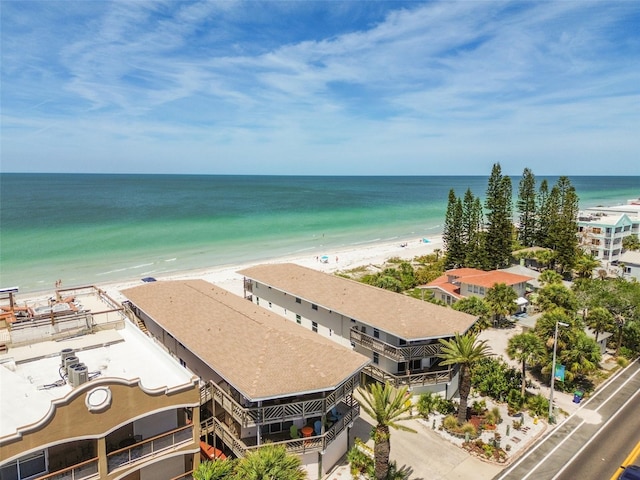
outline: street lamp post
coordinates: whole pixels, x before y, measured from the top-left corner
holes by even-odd
[[[553,413],[553,402],[554,388],[556,357],[556,352],[558,332],[558,326],[560,325],[564,327],[570,326],[566,323],[556,321],[555,328],[553,347],[552,367],[551,376],[550,388],[549,411],[549,423],[555,423],[555,419]]]

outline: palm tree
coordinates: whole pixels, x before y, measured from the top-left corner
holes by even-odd
[[[372,433],[374,442],[375,478],[379,480],[383,480],[387,478],[389,471],[390,439],[390,428],[416,433],[413,429],[399,423],[411,419],[412,403],[406,402],[409,390],[406,386],[395,390],[388,382],[384,386],[379,383],[372,383],[368,388],[360,390],[363,399],[362,408],[376,423]]]
[[[220,480],[228,478],[231,478],[231,474],[233,470],[233,462],[229,460],[217,460],[213,461],[205,461],[200,463],[193,473],[194,480]]]
[[[491,325],[490,319],[491,313],[490,307],[484,299],[476,296],[472,296],[463,298],[455,302],[452,306],[453,309],[459,311],[478,317],[478,319],[473,326],[473,330],[478,332],[490,327]]]
[[[273,445],[267,444],[262,447],[249,453],[244,457],[238,461],[235,471],[235,477],[244,480],[304,480],[307,476],[306,472],[301,466],[301,461],[299,457],[287,453],[286,448],[282,445]]]
[[[491,311],[499,322],[508,315],[515,313],[518,309],[516,302],[518,296],[515,290],[504,283],[496,284],[486,292],[485,300]]]
[[[441,365],[459,365],[459,388],[460,402],[457,421],[460,425],[466,421],[467,406],[467,402],[471,387],[471,374],[470,369],[473,364],[489,356],[490,352],[490,347],[486,344],[486,340],[479,341],[476,335],[467,334],[463,335],[456,333],[454,338],[450,340],[442,339],[438,339],[442,345],[442,352],[437,356],[442,359]]]
[[[586,255],[582,254],[576,261],[575,270],[578,276],[582,278],[591,278],[595,269],[600,266],[600,262],[595,258],[591,255]]]
[[[526,385],[526,366],[527,362],[535,361],[543,357],[546,352],[544,344],[538,336],[531,332],[527,332],[515,336],[509,339],[508,344],[507,353],[510,358],[522,361],[522,388],[521,395],[524,400]]]
[[[562,276],[554,270],[549,269],[544,271],[539,275],[538,280],[542,285],[555,284],[562,284]]]
[[[579,332],[568,345],[561,355],[561,360],[567,364],[567,370],[575,375],[579,374],[583,375],[596,370],[601,359],[601,354],[600,349],[595,341],[587,336],[584,332]]]
[[[586,317],[586,322],[588,326],[592,328],[595,333],[595,340],[597,343],[598,339],[599,333],[613,329],[614,325],[614,315],[610,311],[603,307],[596,307],[589,311]]]

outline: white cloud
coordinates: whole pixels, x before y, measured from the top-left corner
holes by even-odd
[[[157,171],[171,171],[177,157],[190,172],[251,173],[458,173],[462,164],[466,173],[487,173],[486,165],[502,159],[519,164],[549,158],[544,174],[578,159],[596,175],[609,151],[620,161],[620,172],[630,172],[640,144],[631,133],[639,127],[638,33],[624,26],[629,18],[640,18],[640,7],[632,3],[530,2],[442,2],[419,4],[373,16],[357,3],[168,2],[124,2],[78,3],[31,2],[2,16],[3,66],[3,170],[42,170],[42,157],[56,151],[58,169],[105,169],[142,171],[151,165],[143,158],[158,157]],[[340,25],[329,35],[313,28],[308,16],[323,13],[330,17],[325,26]],[[105,168],[105,152],[118,152]],[[42,15],[28,15],[27,8],[37,8]],[[97,162],[83,158],[90,151]],[[376,5],[396,8],[393,2]]]

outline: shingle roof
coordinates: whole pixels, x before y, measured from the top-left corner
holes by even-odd
[[[369,363],[366,357],[270,312],[242,298],[203,280],[159,281],[127,289],[122,292],[128,299],[244,395],[252,401],[294,395],[299,393],[331,390]]]
[[[289,294],[407,340],[416,340],[451,336],[457,332],[464,333],[476,322],[476,317],[447,308],[351,280],[297,265],[288,263],[255,266],[239,271],[238,273]]]

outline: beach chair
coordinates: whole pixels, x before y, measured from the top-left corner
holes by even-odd
[[[295,425],[291,425],[290,430],[290,435],[292,439],[296,439],[300,438],[300,435],[298,431],[298,427]]]
[[[314,430],[316,435],[321,435],[322,433],[322,422],[319,420],[318,420],[314,422]]]

